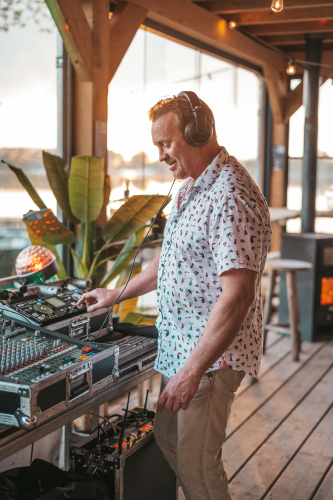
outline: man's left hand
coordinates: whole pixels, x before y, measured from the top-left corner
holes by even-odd
[[[167,411],[174,411],[178,412],[180,409],[185,410],[187,409],[191,400],[196,393],[198,389],[200,381],[200,377],[194,377],[182,370],[180,370],[177,374],[172,377],[160,396],[157,405],[157,412],[161,414],[164,406]]]

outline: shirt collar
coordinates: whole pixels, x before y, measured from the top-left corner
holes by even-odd
[[[201,175],[200,175],[191,188],[189,192],[192,192],[192,190],[199,190],[207,188],[211,185],[229,159],[229,155],[227,151],[223,146],[219,153],[207,167]]]

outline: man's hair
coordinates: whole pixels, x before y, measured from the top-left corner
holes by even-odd
[[[186,123],[194,117],[190,102],[184,97],[175,96],[164,98],[157,102],[148,112],[149,121],[153,121],[166,114],[172,112],[176,117],[179,129],[183,134]],[[211,110],[207,104],[199,98],[203,110],[207,121],[213,128],[213,134],[216,139],[216,135],[215,122],[214,116]]]

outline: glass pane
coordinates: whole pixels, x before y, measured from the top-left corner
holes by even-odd
[[[0,31],[0,55],[1,79],[0,104],[0,158],[23,170],[39,193],[45,204],[56,212],[56,202],[50,190],[42,163],[42,149],[55,153],[57,138],[56,65],[56,30],[46,5],[42,12],[48,17],[41,19],[41,26],[29,21],[25,27],[10,27],[8,31]],[[15,275],[15,260],[18,252],[30,244],[21,216],[28,211],[38,209],[16,178],[6,165],[0,164],[0,277]],[[50,32],[40,31],[46,27]]]

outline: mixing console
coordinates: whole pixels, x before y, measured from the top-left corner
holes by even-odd
[[[63,411],[68,407],[91,395],[119,379],[118,366],[118,350],[117,346],[100,345],[69,338],[58,333],[15,320],[7,320],[3,315],[0,319],[0,423],[22,426],[26,428],[31,428],[41,422]]]
[[[109,342],[107,343],[110,345],[118,346],[119,350],[119,366],[134,358],[140,356],[153,349],[157,347],[157,340],[155,339],[142,337],[142,336],[127,336],[121,339]]]

